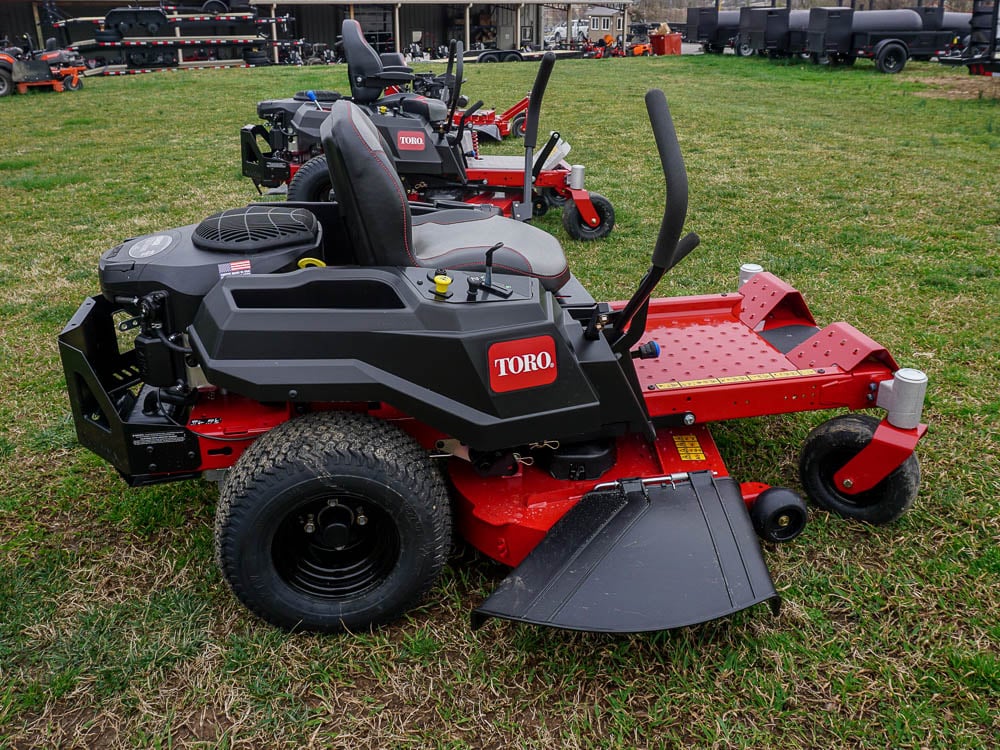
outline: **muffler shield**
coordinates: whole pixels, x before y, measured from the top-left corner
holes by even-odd
[[[709,472],[691,473],[689,482],[645,486],[639,481],[627,481],[614,488],[588,493],[550,531],[542,541],[471,616],[474,629],[491,617],[574,630],[623,633],[657,631],[691,625],[726,616],[767,600],[776,614],[780,603],[737,483],[729,478],[714,479]]]

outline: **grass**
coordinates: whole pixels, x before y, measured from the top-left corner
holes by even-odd
[[[914,510],[883,529],[850,524],[816,510],[798,541],[766,551],[785,608],[777,619],[758,609],[700,627],[633,637],[575,634],[495,623],[473,634],[467,614],[505,573],[486,561],[462,559],[449,566],[430,599],[403,621],[377,633],[335,638],[284,634],[257,621],[232,600],[214,567],[212,552],[213,485],[192,482],[130,491],[106,464],[76,446],[55,338],[82,298],[96,291],[98,254],[126,237],[187,223],[255,197],[239,170],[238,127],[255,120],[254,102],[306,88],[346,89],[343,67],[188,72],[93,80],[78,94],[37,93],[0,100],[0,369],[0,747],[869,747],[974,748],[994,746],[1000,729],[1000,501],[998,454],[1000,331],[1000,113],[997,85],[928,64],[912,64],[899,76],[877,75],[866,62],[845,71],[727,57],[559,62],[545,99],[543,128],[559,128],[574,146],[571,161],[586,164],[588,186],[612,199],[619,219],[611,239],[592,245],[571,242],[552,212],[538,223],[562,239],[575,272],[601,299],[627,297],[646,264],[662,210],[662,186],[641,99],[649,86],[667,90],[692,181],[688,227],[702,236],[703,245],[660,285],[661,294],[707,293],[734,287],[740,262],[758,261],[803,291],[819,321],[849,320],[932,378],[925,416],[932,430],[921,447],[923,486]],[[715,433],[736,477],[797,486],[796,451],[818,415],[721,424]],[[465,91],[503,109],[529,90],[534,66],[469,66]]]

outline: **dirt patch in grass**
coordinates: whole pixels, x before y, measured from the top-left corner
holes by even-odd
[[[926,98],[937,98],[953,100],[978,99],[995,99],[1000,100],[1000,77],[974,76],[946,78],[914,78],[916,82],[926,85],[927,89],[915,92],[916,96]]]

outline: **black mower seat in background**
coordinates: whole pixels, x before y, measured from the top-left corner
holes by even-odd
[[[358,106],[345,100],[335,102],[320,131],[332,182],[346,227],[360,264],[379,266],[478,269],[485,268],[485,252],[498,241],[504,244],[494,255],[494,266],[499,270],[538,278],[545,289],[556,291],[571,277],[560,243],[546,232],[518,221],[499,216],[483,216],[470,209],[456,209],[432,213],[413,219],[405,191],[376,127]]]
[[[409,92],[393,94],[380,98],[385,86],[413,80],[412,68],[407,67],[401,53],[378,53],[369,45],[356,21],[348,19],[343,22],[342,35],[344,43],[344,52],[348,65],[348,74],[354,101],[360,104],[376,104],[424,118],[432,124],[444,122],[448,115],[448,106],[445,102]]]
[[[412,69],[404,66],[386,66],[376,51],[368,44],[357,21],[346,19],[342,27],[342,38],[345,56],[348,66],[348,76],[354,101],[360,104],[370,104],[379,99],[385,87],[391,84],[407,83],[413,80]]]

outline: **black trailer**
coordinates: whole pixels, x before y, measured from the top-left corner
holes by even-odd
[[[736,55],[740,57],[748,57],[753,55],[755,51],[750,45],[749,39],[750,33],[750,25],[751,12],[757,9],[750,6],[744,6],[739,9],[739,22],[736,36],[733,42],[733,48]]]
[[[254,9],[228,10],[205,3],[210,12],[186,12],[183,6],[130,6],[111,9],[102,17],[64,18],[53,23],[53,27],[61,31],[69,48],[102,67],[103,74],[116,74],[195,65],[269,64],[295,54],[301,41],[284,38],[289,32],[293,16],[260,17]]]
[[[748,8],[746,41],[752,51],[766,55],[771,58],[783,58],[806,53],[806,39],[810,10],[793,10],[786,8],[767,7]],[[741,42],[743,39],[743,32],[741,27]]]
[[[939,56],[939,61],[948,65],[967,65],[970,74],[1000,77],[1000,0],[974,0],[970,24],[970,33],[965,37],[947,54]]]
[[[908,59],[929,59],[947,49],[957,36],[968,32],[970,14],[945,13],[942,7],[913,9],[862,11],[839,7],[835,8],[811,8],[805,45],[814,62],[850,65],[859,57],[873,59],[878,72],[890,74],[901,72]]]
[[[683,40],[690,43],[701,44],[705,52],[721,54],[727,46],[734,46],[739,31],[740,11],[721,11],[716,7],[701,7],[699,8],[688,8]]]

